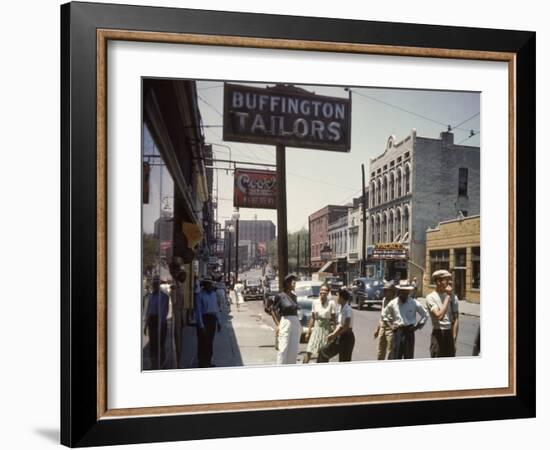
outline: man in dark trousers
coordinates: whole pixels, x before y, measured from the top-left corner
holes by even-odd
[[[160,290],[160,279],[158,275],[154,275],[152,282],[152,292],[149,296],[146,317],[146,324],[144,332],[149,338],[149,352],[151,364],[151,369],[156,370],[161,368],[165,358],[165,342],[167,326],[167,318],[169,307],[169,296]]]
[[[408,284],[406,280],[401,280],[397,286],[398,297],[394,299],[387,305],[382,314],[382,320],[392,327],[393,331],[393,354],[389,359],[410,359],[414,358],[415,335],[415,331],[422,328],[428,319],[428,313],[419,301],[411,297],[414,288]],[[417,323],[417,314],[420,318]]]
[[[327,336],[327,344],[319,350],[317,363],[326,363],[334,356],[339,355],[339,362],[351,361],[353,348],[355,343],[355,337],[353,331],[353,311],[349,302],[351,295],[346,289],[340,288],[338,294],[337,325],[334,331]]]
[[[197,352],[198,358],[198,367],[215,367],[212,363],[213,345],[215,334],[221,330],[220,312],[217,300],[217,296],[213,280],[209,277],[204,277],[201,283],[202,287],[199,291],[195,293],[195,305],[194,310],[197,327],[197,334],[198,348]]]

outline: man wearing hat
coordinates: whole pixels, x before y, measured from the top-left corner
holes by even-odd
[[[386,307],[396,296],[395,283],[386,281],[384,285],[384,297],[382,303],[379,324],[374,333],[374,339],[378,338],[377,360],[384,360],[392,356],[393,346],[393,330],[390,325],[383,321],[382,315]]]
[[[284,287],[283,291],[275,297],[271,310],[271,314],[276,326],[276,334],[278,337],[278,345],[277,364],[296,364],[299,348],[302,327],[298,318],[298,305],[296,296],[293,291],[297,277],[289,273],[284,280]]]
[[[428,319],[428,313],[419,301],[411,297],[414,288],[405,280],[401,280],[396,286],[398,295],[397,298],[393,299],[382,312],[382,320],[393,329],[393,353],[390,359],[410,359],[414,358],[415,335],[415,331],[422,328]],[[417,314],[420,318],[417,323]]]
[[[215,287],[212,278],[207,276],[202,279],[201,284],[201,289],[195,293],[195,305],[194,310],[197,327],[197,337],[198,347],[197,351],[198,363],[198,367],[213,367],[212,361],[214,337],[217,332],[221,331],[221,327],[220,314]]]
[[[430,351],[431,357],[454,357],[456,353],[456,340],[458,332],[458,316],[459,312],[457,296],[453,294],[452,285],[452,274],[446,270],[437,270],[432,275],[432,279],[435,285],[435,290],[426,297],[426,304],[430,314],[433,327],[430,345]]]
[[[157,370],[161,368],[165,358],[165,342],[167,327],[167,318],[169,307],[169,296],[160,290],[160,277],[156,274],[152,280],[152,291],[149,296],[146,314],[146,324],[144,332],[149,338],[150,369]]]

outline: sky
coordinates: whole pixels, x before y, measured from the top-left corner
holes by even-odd
[[[409,135],[414,127],[418,136],[435,138],[450,125],[455,133],[455,142],[479,147],[480,113],[480,94],[468,92],[434,91],[369,88],[352,88],[352,132],[351,149],[349,153],[286,147],[287,180],[287,219],[289,233],[308,226],[308,216],[328,204],[346,204],[361,193],[361,164],[365,164],[368,184],[369,160],[384,152],[389,135],[395,135],[397,142]],[[229,159],[229,146],[233,160],[267,163],[275,163],[275,146],[228,142],[222,141],[223,81],[197,81],[197,89],[206,142],[213,144],[215,158]],[[217,169],[214,174],[218,200],[218,221],[223,222],[233,214],[233,180],[232,173]],[[240,208],[240,219],[268,219],[276,223],[276,210]],[[348,98],[348,93],[343,87],[301,86],[308,90],[319,94]],[[216,166],[225,168],[229,165],[219,162]],[[469,138],[472,128],[477,134]],[[259,83],[258,86],[265,87],[268,83]]]
[[[471,92],[412,90],[384,88],[352,87],[352,122],[351,149],[349,153],[287,147],[286,152],[287,180],[287,223],[289,233],[308,227],[308,216],[329,204],[343,205],[350,202],[361,193],[361,164],[364,164],[368,185],[369,160],[383,153],[389,136],[394,135],[397,143],[408,136],[414,128],[418,136],[435,138],[450,125],[453,129],[455,143],[465,145],[480,146],[480,94]],[[238,161],[275,164],[275,146],[222,141],[223,81],[197,81],[198,101],[206,143],[213,144],[214,158]],[[223,224],[233,213],[233,173],[228,170],[214,170],[214,197],[218,202],[217,221]],[[271,219],[276,225],[276,210],[240,208],[240,219]],[[341,87],[299,85],[304,89],[322,95],[348,98],[348,91]],[[260,87],[272,85],[272,79],[264,83],[246,83]],[[216,167],[227,168],[233,166],[223,162],[215,162]],[[237,164],[237,167],[253,168],[256,166]],[[152,174],[152,183],[157,183],[157,174]],[[158,202],[150,207],[158,210]],[[470,130],[474,130],[475,135],[470,138]],[[163,188],[167,181],[163,178]],[[159,186],[151,186],[154,191]],[[169,191],[169,187],[162,190]]]

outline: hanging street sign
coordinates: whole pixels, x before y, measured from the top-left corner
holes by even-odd
[[[267,88],[261,88],[225,83],[224,91],[223,140],[240,142],[308,148],[344,152],[349,152],[351,145],[351,99],[317,95],[297,87],[284,85]]]
[[[276,172],[270,171],[251,169],[236,169],[234,175],[234,206],[248,208],[277,209],[277,193]]]

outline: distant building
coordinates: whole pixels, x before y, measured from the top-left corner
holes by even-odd
[[[246,261],[247,264],[251,264],[258,261],[253,260],[258,256],[265,253],[268,243],[275,239],[276,235],[276,226],[271,220],[239,220],[239,238],[240,246],[243,241],[248,241],[247,246],[247,253],[249,260]],[[225,229],[227,229],[233,222],[226,219],[225,224]],[[241,255],[239,255],[240,262],[239,265],[246,263],[241,259]]]
[[[453,275],[453,287],[459,299],[480,303],[480,284],[481,280],[480,261],[481,257],[480,250],[480,215],[465,217],[461,215],[456,219],[442,222],[434,229],[428,229],[426,233],[426,262],[424,284],[424,293],[428,293],[435,287],[432,283],[431,275],[435,270],[444,269],[450,271]]]
[[[439,139],[419,137],[414,129],[409,136],[398,142],[390,135],[384,153],[370,160],[368,193],[369,197],[367,221],[367,236],[370,255],[377,244],[400,243],[408,250],[408,260],[393,260],[389,258],[383,262],[381,273],[388,279],[396,277],[403,278],[422,278],[426,255],[426,229],[435,227],[440,222],[456,218],[460,212],[465,216],[480,214],[480,158],[479,147],[466,146],[454,144],[454,135],[450,132],[442,132]]]
[[[329,224],[334,222],[341,217],[347,216],[348,210],[348,206],[332,205],[328,205],[309,216],[310,249],[311,267],[314,270],[319,270],[330,261],[332,256],[328,231]]]

